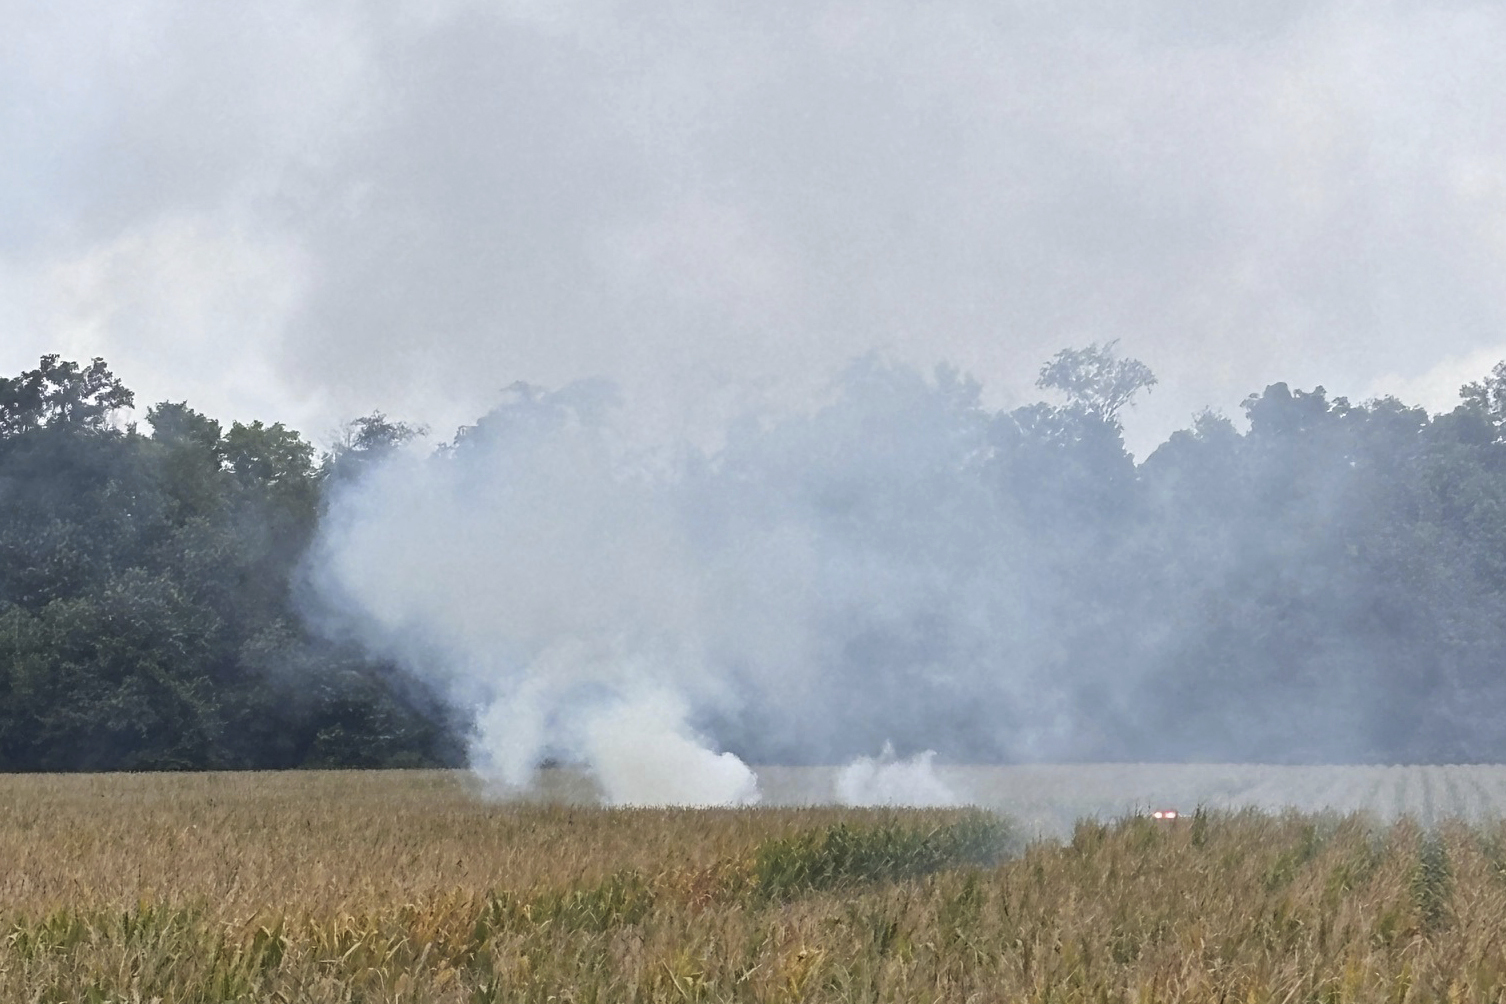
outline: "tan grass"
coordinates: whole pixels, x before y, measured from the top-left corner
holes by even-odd
[[[1225,814],[1161,824],[1145,819],[1080,824],[1070,842],[1036,845],[992,868],[956,867],[922,877],[772,898],[756,894],[758,849],[808,830],[900,825],[928,832],[957,818],[946,812],[882,813],[827,809],[661,811],[486,803],[457,774],[417,772],[26,777],[0,779],[0,1001],[455,1001],[527,1000],[952,1001],[1498,1001],[1506,994],[1506,834],[1450,825],[1434,837],[1408,822],[1380,829],[1359,818]]]

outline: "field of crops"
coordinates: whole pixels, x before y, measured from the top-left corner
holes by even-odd
[[[1089,815],[1106,819],[1161,807],[1191,811],[1199,806],[1217,809],[1259,808],[1271,811],[1293,808],[1307,812],[1367,813],[1387,821],[1410,815],[1426,826],[1452,817],[1480,821],[1497,817],[1506,807],[1506,767],[1489,765],[1409,766],[1281,766],[1234,764],[1086,764],[1078,765],[971,766],[941,765],[934,768],[936,780],[961,803],[980,805],[1009,815],[1028,832],[1046,835],[1068,834],[1076,820]],[[762,768],[758,771],[766,802],[777,804],[828,804],[837,801],[836,768]]]
[[[822,808],[655,810],[486,801],[464,775],[438,772],[0,777],[0,1000],[217,1002],[756,1001],[1499,1001],[1506,992],[1506,830],[1497,825],[1386,823],[1359,817],[1210,811],[1162,824],[1141,816],[1079,824],[1061,841],[1026,842],[996,815],[961,809],[893,810]],[[551,779],[555,799],[589,794],[567,775]],[[764,779],[773,789],[820,778],[774,772]],[[1041,799],[1052,804],[1050,769],[1038,768]]]
[[[1163,807],[1189,812],[1201,806],[1209,809],[1361,813],[1389,822],[1408,815],[1427,827],[1452,817],[1483,823],[1506,811],[1506,767],[1494,765],[1399,766],[1283,766],[1240,764],[1161,764],[1109,763],[997,766],[927,765],[927,782],[919,787],[940,805],[974,805],[1005,814],[1027,835],[1060,837],[1070,833],[1075,822],[1087,816],[1106,820]],[[843,804],[839,767],[757,767],[762,804],[772,806],[809,806]],[[601,798],[587,776],[574,770],[548,771],[538,795],[546,799],[592,805]],[[894,794],[913,796],[914,785],[900,787]],[[881,784],[875,792],[878,804],[885,804]]]

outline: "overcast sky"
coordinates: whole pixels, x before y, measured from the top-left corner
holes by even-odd
[[[1060,347],[1116,338],[1163,381],[1129,419],[1132,444],[1142,452],[1205,405],[1236,415],[1242,397],[1277,379],[1361,398],[1388,391],[1439,409],[1506,353],[1506,6],[1494,3],[1007,2],[1003,0],[612,3],[607,0],[206,4],[160,0],[0,0],[0,373],[19,373],[44,352],[106,357],[142,400],[182,399],[221,418],[284,420],[317,438],[372,408],[448,430],[485,410],[518,379],[553,386],[593,374],[617,379],[636,413],[657,429],[712,425],[730,408],[808,400],[844,361],[875,348],[920,367],[948,361],[977,377],[994,406],[1029,401],[1038,366]]]

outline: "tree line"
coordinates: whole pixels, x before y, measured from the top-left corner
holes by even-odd
[[[151,433],[111,422],[135,397],[98,358],[85,366],[49,355],[35,369],[0,381],[0,771],[433,765],[460,762],[459,729],[435,697],[351,645],[320,637],[298,612],[298,565],[316,530],[324,491],[406,431],[376,416],[356,424],[345,447],[321,459],[308,441],[278,422],[222,425],[182,403],[161,402],[145,412]]]
[[[1206,412],[1135,466],[1120,446],[1116,409],[1155,378],[1096,347],[1086,352],[1103,374],[1075,387],[1065,374],[1090,371],[1064,352],[1041,378],[1070,398],[1064,407],[1037,406],[995,419],[1000,457],[1035,526],[1064,559],[1045,564],[1063,577],[1075,627],[1061,642],[1063,663],[1096,662],[1124,681],[1079,696],[1086,707],[1098,705],[1112,727],[1083,749],[1107,759],[1405,763],[1506,762],[1506,411],[1506,363],[1462,389],[1457,407],[1440,415],[1389,397],[1359,403],[1277,382],[1243,401],[1244,430],[1226,417]]]
[[[1032,649],[1074,687],[1074,751],[1085,759],[1232,759],[1391,762],[1506,761],[1506,468],[1506,364],[1462,390],[1459,406],[1441,415],[1388,398],[1360,403],[1275,383],[1244,401],[1245,424],[1206,412],[1138,464],[1122,442],[1121,414],[1156,378],[1110,345],[1063,351],[1042,369],[1039,384],[1058,400],[986,415],[986,452],[971,472],[1026,531],[1020,554],[1036,580],[1034,616],[1051,631]],[[378,414],[353,422],[344,441],[326,454],[280,422],[223,425],[182,403],[160,402],[144,412],[149,431],[116,420],[135,398],[99,358],[84,366],[50,354],[37,368],[0,381],[0,771],[460,765],[471,723],[439,694],[311,620],[302,567],[330,495],[414,432]]]

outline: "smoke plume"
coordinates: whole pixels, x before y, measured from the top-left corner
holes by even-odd
[[[964,800],[949,788],[936,774],[933,764],[935,751],[927,750],[907,760],[897,760],[891,745],[887,745],[877,758],[859,757],[838,772],[835,783],[837,798],[843,804],[861,806],[952,806],[964,804]]]
[[[976,386],[945,367],[929,377],[872,356],[851,365],[818,408],[733,422],[714,446],[651,441],[631,424],[610,385],[584,382],[551,393],[521,389],[430,457],[397,453],[334,487],[312,568],[333,623],[445,693],[474,725],[471,762],[503,786],[524,788],[545,759],[588,765],[612,803],[747,804],[758,795],[747,765],[847,765],[836,794],[853,804],[954,801],[931,772],[931,750],[940,763],[1160,761],[1297,763],[1466,762],[1505,756],[1499,726],[1506,577],[1494,529],[1506,481],[1492,481],[1506,437],[1506,365],[1466,391],[1459,410],[1434,417],[1389,398],[1361,404],[1276,384],[1247,400],[1248,432],[1207,413],[1137,466],[1126,450],[1102,381],[1065,390],[1069,403],[987,411]],[[1113,360],[1096,347],[1057,360]]]
[[[855,365],[815,413],[735,424],[717,450],[641,445],[622,424],[611,387],[580,383],[553,393],[517,388],[501,406],[431,456],[396,453],[335,493],[317,550],[316,583],[345,628],[474,712],[472,763],[501,786],[522,789],[545,758],[588,765],[610,802],[623,804],[746,804],[758,798],[754,777],[738,755],[768,763],[840,762],[894,746],[907,755],[938,747],[940,735],[978,750],[1017,753],[1036,740],[1031,730],[1012,728],[1002,708],[1020,704],[1005,656],[1016,620],[1009,536],[994,499],[968,470],[984,444],[985,421],[973,386],[944,370],[933,380],[870,358]],[[929,755],[900,764],[858,762],[842,796],[859,803],[955,800],[929,777]]]

